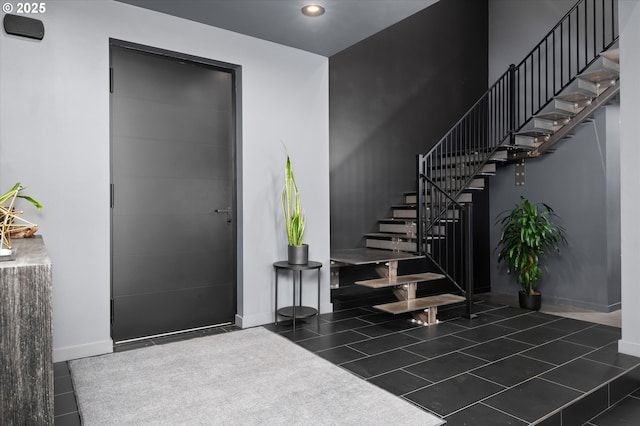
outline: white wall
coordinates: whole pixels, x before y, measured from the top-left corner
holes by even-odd
[[[620,123],[620,144],[621,158],[620,162],[621,196],[621,268],[622,290],[622,338],[619,344],[619,351],[640,357],[640,287],[638,279],[638,261],[640,257],[640,226],[638,226],[638,215],[640,211],[640,199],[638,195],[638,183],[640,179],[640,169],[637,165],[640,152],[638,125],[640,114],[640,86],[637,81],[640,74],[640,3],[636,0],[619,0],[621,85],[620,108],[621,112]]]
[[[240,189],[240,235],[238,321],[244,328],[273,321],[273,278],[272,263],[286,256],[286,240],[281,221],[279,199],[285,157],[280,142],[286,143],[292,157],[308,220],[306,240],[310,245],[310,257],[327,265],[323,277],[323,311],[329,310],[329,272],[328,58],[108,0],[76,1],[46,1],[47,11],[39,17],[45,24],[45,37],[42,42],[0,34],[0,187],[5,188],[20,180],[45,207],[40,213],[25,206],[25,217],[39,224],[53,264],[53,298],[54,362],[112,351],[109,323],[110,273],[109,146],[109,88],[108,83],[109,37],[235,64],[242,65],[242,135]],[[290,286],[282,286],[283,297],[287,297]]]

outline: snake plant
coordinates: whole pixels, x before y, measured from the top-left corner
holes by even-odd
[[[295,180],[290,157],[287,155],[285,167],[285,182],[281,197],[282,206],[288,242],[289,245],[299,246],[303,244],[303,235],[305,227],[305,217],[300,205],[300,197],[298,188]]]

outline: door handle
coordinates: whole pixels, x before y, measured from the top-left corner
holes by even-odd
[[[226,214],[227,216],[226,221],[227,223],[231,223],[232,221],[232,210],[230,207],[226,209],[215,209],[214,211],[215,213]]]

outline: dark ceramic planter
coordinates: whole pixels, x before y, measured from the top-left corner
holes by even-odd
[[[533,295],[520,290],[519,295],[519,304],[521,308],[531,310],[538,311],[541,306],[541,294],[537,293]]]
[[[294,265],[303,265],[308,263],[308,244],[303,244],[298,246],[288,245],[288,263]]]

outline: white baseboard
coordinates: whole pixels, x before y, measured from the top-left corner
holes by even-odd
[[[236,325],[242,328],[246,328],[258,326],[266,324],[271,324],[275,321],[273,312],[268,312],[255,315],[247,316],[242,316],[236,313],[235,319]],[[333,304],[329,303],[321,306],[321,313],[333,312]]]
[[[640,357],[640,344],[633,342],[625,341],[621,339],[618,342],[618,352],[638,357]]]
[[[237,325],[242,328],[247,328],[267,324],[275,322],[274,321],[273,313],[263,313],[263,314],[248,316],[243,316],[236,314],[235,320]]]
[[[58,348],[53,348],[53,362],[58,362],[81,358],[92,356],[100,355],[113,352],[113,341],[110,339],[105,341],[95,342],[81,345]]]

